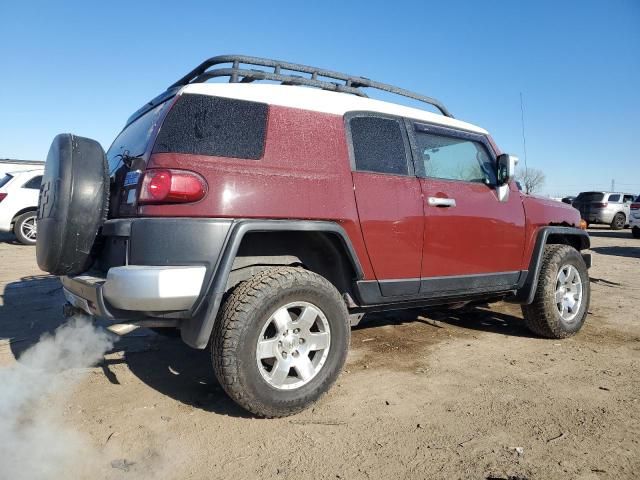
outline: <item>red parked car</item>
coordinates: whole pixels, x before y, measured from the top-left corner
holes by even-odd
[[[37,259],[41,269],[62,276],[68,313],[83,312],[115,321],[114,330],[125,331],[136,326],[178,328],[183,341],[196,349],[211,348],[214,371],[230,397],[256,415],[271,417],[296,413],[318,399],[335,381],[346,359],[351,328],[367,311],[504,300],[521,304],[526,325],[541,337],[560,338],[574,334],[583,326],[589,303],[589,255],[579,253],[589,247],[589,236],[580,226],[579,212],[567,205],[522,194],[513,181],[516,157],[501,153],[485,129],[457,120],[437,100],[364,78],[296,64],[243,56],[222,56],[207,60],[132,115],[106,154],[97,142],[70,134],[55,137],[47,159],[38,213]],[[364,92],[375,90],[408,97],[440,111],[436,113],[368,98]],[[216,77],[229,78],[229,83],[206,83]]]

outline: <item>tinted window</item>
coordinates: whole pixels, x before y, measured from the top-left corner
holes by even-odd
[[[355,117],[350,120],[350,124],[356,168],[358,170],[403,175],[408,175],[407,155],[400,122],[394,119],[374,117]]]
[[[624,195],[623,201],[626,203],[627,202],[633,202],[634,200],[634,196],[632,195]]]
[[[113,174],[118,167],[122,162],[121,155],[125,152],[134,157],[144,155],[150,138],[157,121],[163,109],[168,106],[170,102],[166,102],[159,105],[143,115],[125,128],[116,138],[107,152],[107,156],[110,174]]]
[[[581,192],[576,199],[576,201],[581,202],[599,202],[603,200],[604,196],[604,194],[600,192]]]
[[[609,194],[608,201],[611,202],[620,202],[620,197],[622,197],[618,194],[611,194],[610,196]]]
[[[7,174],[2,178],[0,178],[0,188],[4,186],[12,179],[13,179],[13,176],[9,174]]]
[[[496,182],[494,162],[483,144],[471,140],[416,131],[416,140],[418,151],[416,170],[420,176],[444,179],[483,183],[494,185]]]
[[[179,153],[250,159],[262,158],[266,128],[268,107],[266,104],[204,95],[186,94],[181,96],[166,117],[155,143],[154,152],[161,153]]]
[[[27,182],[23,185],[23,188],[39,190],[42,182],[42,175],[39,175],[34,177]]]

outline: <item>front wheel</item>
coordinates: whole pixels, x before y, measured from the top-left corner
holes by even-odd
[[[264,270],[236,287],[223,304],[215,326],[211,343],[213,366],[219,382],[230,397],[248,411],[262,417],[282,417],[301,411],[320,398],[335,382],[346,360],[350,337],[350,329],[346,305],[335,287],[323,277],[300,268],[276,267]]]
[[[37,235],[36,214],[35,210],[30,212],[27,212],[17,217],[14,223],[14,233],[19,242],[26,245],[35,245]]]
[[[578,251],[569,245],[547,245],[545,248],[535,296],[531,304],[521,306],[526,325],[533,332],[541,336],[549,338],[565,338],[573,335],[580,330],[586,318],[590,300],[590,288],[588,272],[584,260]]]

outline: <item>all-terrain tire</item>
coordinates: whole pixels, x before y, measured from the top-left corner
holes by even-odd
[[[554,244],[545,246],[535,295],[532,304],[521,306],[526,326],[534,333],[543,337],[560,339],[574,335],[580,330],[586,318],[590,300],[590,288],[588,272],[585,262],[579,252],[571,246]],[[566,266],[574,266],[578,273],[582,284],[582,294],[581,303],[574,318],[570,321],[563,320],[556,303],[556,291],[558,283],[558,271]]]
[[[614,217],[609,227],[613,230],[620,230],[624,228],[626,223],[626,218],[624,214],[622,213],[617,213]]]
[[[328,391],[338,377],[346,359],[350,340],[350,328],[346,306],[340,294],[330,282],[321,276],[301,268],[287,267],[273,267],[262,271],[237,286],[224,302],[217,318],[210,344],[214,370],[219,382],[229,396],[241,406],[253,414],[263,417],[283,417],[299,412],[315,402]],[[320,309],[328,322],[330,329],[330,345],[326,359],[315,375],[301,387],[285,390],[276,388],[267,382],[260,371],[256,349],[261,333],[276,311],[293,302],[307,302]]]
[[[632,232],[632,236],[635,238],[640,238],[640,227],[633,227]]]
[[[32,222],[35,228],[35,220],[37,215],[37,211],[30,211],[22,214],[15,219],[14,226],[13,230],[16,237],[19,242],[25,245],[36,245],[36,236],[30,237],[25,234],[25,230],[30,231],[27,227]],[[34,235],[36,234],[34,231]]]

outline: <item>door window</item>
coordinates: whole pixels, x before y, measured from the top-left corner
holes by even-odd
[[[496,185],[496,177],[494,163],[486,148],[482,143],[468,139],[416,131],[416,142],[418,151],[416,169],[419,176],[451,180],[482,183],[489,185]]]
[[[623,198],[624,203],[631,202],[633,202],[635,197],[632,195],[624,195],[624,200]]]
[[[406,148],[401,124],[398,120],[371,116],[363,116],[350,119],[350,128],[353,147],[356,170],[401,175],[408,175],[408,165]]]

